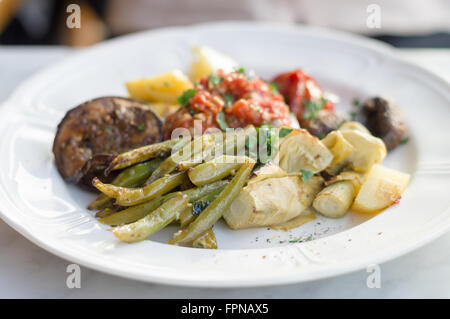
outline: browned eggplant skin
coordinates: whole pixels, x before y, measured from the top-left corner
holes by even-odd
[[[58,126],[53,145],[53,151],[57,168],[64,179],[70,182],[76,183],[83,182],[85,176],[94,175],[104,169],[117,154],[145,145],[160,142],[163,137],[162,121],[151,110],[148,105],[140,101],[121,97],[100,97],[83,103],[67,112]]]
[[[317,118],[313,119],[304,120],[304,119],[300,120],[300,126],[309,131],[313,135],[317,137],[322,137],[326,136],[330,132],[337,129],[342,123],[346,121],[346,118],[332,111],[326,110],[320,110],[318,113]]]
[[[361,112],[361,117],[363,122],[373,135],[377,136],[383,140],[388,150],[391,150],[398,146],[402,140],[406,135],[407,130],[404,117],[398,106],[393,102],[381,97],[374,97],[369,99],[362,105]]]

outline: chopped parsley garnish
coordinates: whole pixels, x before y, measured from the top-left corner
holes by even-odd
[[[358,99],[354,99],[353,102],[353,106],[358,107],[360,105],[360,101]]]
[[[349,114],[352,120],[355,120],[357,113],[353,111],[352,110]]]
[[[186,107],[189,103],[190,99],[196,95],[197,91],[194,89],[187,89],[189,90],[185,90],[177,99],[177,102],[182,105]]]
[[[320,101],[314,102],[315,101],[306,100],[304,101],[305,107],[305,111],[301,117],[305,120],[313,119],[317,119],[318,117],[318,111],[322,109],[326,104],[328,100],[322,97]]]
[[[237,68],[236,67],[236,72],[240,73],[245,74],[245,68],[241,67]]]
[[[321,140],[326,137],[326,134],[322,134],[324,133],[320,134],[319,133],[318,138]]]
[[[296,243],[309,241],[313,240],[313,236],[311,235],[310,234],[307,238],[303,239],[298,238],[298,239],[289,240],[289,243]]]
[[[406,137],[402,139],[402,141],[401,139],[399,143],[403,145],[404,144],[408,143],[409,139],[409,137]]]
[[[143,131],[145,128],[145,123],[141,123],[137,126],[137,130],[139,131]]]
[[[170,87],[170,83],[166,81],[164,82],[163,83],[164,87]]]
[[[301,168],[302,178],[303,182],[307,182],[314,174],[314,173],[308,170],[302,169]]]
[[[294,130],[290,128],[286,128],[284,127],[280,129],[279,133],[279,137],[282,138],[286,136],[292,132]]]
[[[279,86],[278,83],[273,82],[269,84],[269,85],[271,89],[274,94],[280,94],[279,90]]]
[[[224,131],[228,128],[228,125],[226,121],[224,112],[223,111],[219,113],[218,114],[217,119],[216,119],[218,124],[220,128]]]
[[[229,107],[232,106],[232,105],[234,101],[233,97],[229,94],[225,94],[224,97],[225,103],[225,107]]]
[[[208,79],[209,83],[213,85],[214,86],[216,86],[221,83],[224,79],[223,77],[219,77],[213,74],[209,75]]]

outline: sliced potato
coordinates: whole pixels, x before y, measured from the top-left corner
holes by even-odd
[[[321,141],[330,151],[334,156],[331,166],[345,159],[349,155],[353,152],[354,148],[349,142],[345,139],[340,131],[332,131],[323,139]]]
[[[167,103],[161,102],[156,102],[154,103],[150,103],[150,106],[153,112],[155,112],[158,116],[162,118],[166,118],[169,114],[171,114],[175,112],[179,109],[180,105]]]
[[[205,46],[199,46],[192,49],[196,60],[192,63],[190,71],[190,77],[194,82],[205,76],[207,76],[215,72],[220,69],[227,73],[234,71],[238,66],[238,65],[234,60],[227,56],[209,47]]]
[[[357,130],[345,130],[340,132],[346,140],[354,147],[353,151],[345,160],[349,164],[351,168],[357,172],[367,172],[375,164],[381,163],[387,153],[386,148],[382,140],[371,135]]]
[[[352,210],[363,213],[377,213],[397,202],[410,181],[410,175],[402,172],[379,165],[374,165],[365,177],[364,181],[352,207]]]
[[[280,167],[288,173],[297,173],[304,169],[316,173],[321,171],[330,165],[333,159],[333,155],[323,143],[317,138],[313,136],[307,131],[303,129],[296,129],[280,140],[279,151],[274,161],[278,161]]]
[[[332,184],[324,188],[316,197],[313,202],[314,209],[323,215],[330,218],[338,218],[344,216],[348,211],[356,195],[356,189],[352,181],[347,180],[343,180]]]
[[[181,95],[184,91],[193,87],[192,82],[179,70],[175,70],[170,72],[158,75],[151,78],[144,78],[132,81],[126,82],[126,86],[131,97],[149,102],[160,102],[172,104],[177,104],[177,97]]]
[[[228,225],[233,229],[267,226],[283,223],[302,214],[311,204],[315,196],[320,190],[323,184],[323,179],[318,176],[311,177],[307,182],[303,182],[299,176],[288,176],[279,178],[271,178],[256,182],[246,186],[224,214],[224,218]]]

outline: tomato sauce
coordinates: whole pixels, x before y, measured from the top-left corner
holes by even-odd
[[[273,79],[273,83],[277,84],[279,91],[285,98],[290,107],[292,112],[296,115],[297,119],[301,122],[305,109],[305,101],[309,101],[318,102],[323,96],[323,90],[315,80],[298,68],[297,70],[281,74]],[[322,109],[333,111],[335,105],[330,101],[326,101],[326,102]]]
[[[220,70],[215,74],[201,79],[195,86],[195,94],[179,110],[168,117],[165,126],[166,138],[169,138],[173,130],[180,127],[193,129],[195,120],[202,120],[202,132],[209,128],[243,127],[250,124],[260,126],[264,123],[293,126],[293,121],[289,114],[290,110],[283,97],[266,82],[256,77],[250,77],[242,72],[225,73]]]

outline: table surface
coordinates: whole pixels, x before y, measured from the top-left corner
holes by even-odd
[[[6,224],[0,219],[0,298],[447,298],[450,293],[450,233],[413,252],[381,265],[381,288],[368,288],[366,282],[370,273],[363,270],[354,273],[323,280],[291,285],[257,288],[235,289],[206,289],[178,287],[144,283],[121,278],[105,274],[85,268],[81,268],[81,288],[69,289],[66,284],[68,274],[66,270],[70,263],[45,251],[23,237]],[[72,50],[61,47],[8,47],[2,46],[0,52],[0,103],[4,100],[21,81],[41,68],[71,54]],[[450,82],[450,49],[427,49],[413,50],[398,50],[405,57],[439,74]]]

